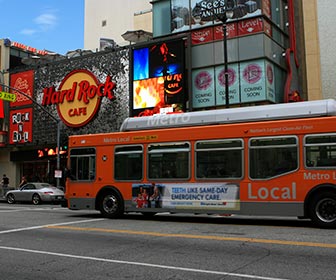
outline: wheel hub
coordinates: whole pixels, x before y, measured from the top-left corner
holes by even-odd
[[[117,201],[115,197],[111,195],[104,197],[103,206],[105,211],[109,213],[112,213],[116,211],[117,207]]]
[[[325,198],[327,199],[322,200],[317,204],[316,209],[316,213],[317,215],[322,221],[327,222],[334,222],[336,219],[336,202],[335,200],[330,198]]]

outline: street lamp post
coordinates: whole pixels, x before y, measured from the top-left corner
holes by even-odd
[[[218,19],[222,22],[223,34],[223,39],[224,59],[224,66],[225,86],[225,104],[226,108],[229,108],[230,103],[229,98],[230,97],[229,90],[229,81],[228,64],[228,60],[227,39],[227,20],[232,18],[234,14],[234,12],[232,8],[228,8],[227,5],[227,0],[225,3],[225,10],[222,14],[217,16]]]
[[[42,106],[33,99],[27,94],[13,87],[0,83],[0,87],[1,86],[8,89],[9,90],[15,91],[24,96],[30,100],[42,110],[46,113],[47,113],[50,118],[57,123],[57,151],[56,156],[57,154],[57,159],[56,166],[57,170],[60,170],[60,141],[61,125],[61,120],[55,117],[48,111]],[[57,176],[56,181],[56,185],[58,188],[59,184],[59,179]]]
[[[228,67],[228,61],[227,42],[227,26],[226,21],[227,20],[223,21],[223,36],[224,54],[224,67],[225,85],[225,104],[226,108],[229,108],[229,86]]]
[[[204,9],[208,11],[211,11],[213,15],[214,16],[219,20],[222,22],[223,34],[223,39],[224,59],[224,66],[225,88],[225,104],[226,108],[229,108],[230,103],[229,98],[230,97],[229,92],[229,81],[228,64],[228,60],[227,39],[227,22],[228,20],[233,18],[234,14],[234,11],[232,3],[230,0],[226,0],[225,3],[225,7],[222,14],[215,14],[213,10],[204,7],[197,4],[196,5],[200,10]],[[228,7],[228,2],[230,2],[230,7]]]

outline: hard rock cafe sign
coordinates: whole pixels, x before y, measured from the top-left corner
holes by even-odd
[[[111,77],[108,75],[104,83],[100,83],[92,73],[86,70],[74,70],[65,77],[56,91],[54,86],[43,89],[42,106],[56,105],[59,116],[66,125],[70,127],[79,127],[83,126],[92,120],[92,119],[96,114],[100,106],[101,101],[103,97],[113,100],[115,97],[113,91],[116,85],[115,83],[111,81]]]

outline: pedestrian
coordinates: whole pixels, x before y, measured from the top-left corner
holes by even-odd
[[[5,175],[7,174],[4,174],[2,179],[2,183],[1,181],[3,190],[3,195],[5,196],[8,189],[9,183],[9,178]]]
[[[20,188],[27,183],[27,181],[26,176],[22,176],[21,183],[20,181],[19,188]]]

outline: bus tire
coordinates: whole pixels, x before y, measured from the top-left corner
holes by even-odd
[[[122,216],[124,210],[123,201],[121,197],[117,192],[113,191],[107,191],[109,192],[104,192],[101,196],[99,202],[99,209],[103,217],[108,218],[117,218],[121,216]]]
[[[317,195],[313,198],[311,202],[309,212],[310,210],[310,217],[312,221],[316,226],[324,228],[336,228],[336,193],[330,192],[324,192]]]

